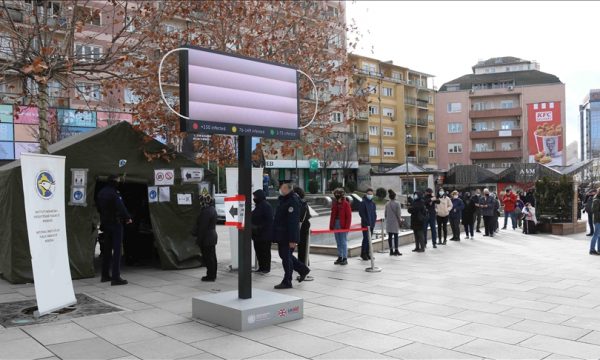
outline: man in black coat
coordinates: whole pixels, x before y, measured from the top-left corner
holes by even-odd
[[[123,223],[132,224],[131,216],[125,206],[118,190],[119,177],[115,175],[110,175],[108,179],[107,185],[103,187],[97,195],[96,202],[97,209],[100,215],[101,223],[101,229],[104,237],[105,245],[102,262],[102,271],[101,282],[111,281],[111,285],[126,285],[128,282],[120,277],[121,248],[123,239]],[[108,273],[112,262],[112,276]]]
[[[300,262],[293,254],[294,251],[299,241],[300,229],[300,204],[298,196],[292,191],[292,187],[290,183],[282,183],[280,186],[279,204],[276,211],[274,222],[274,230],[275,240],[278,244],[278,251],[281,258],[285,274],[281,283],[273,287],[276,289],[283,289],[292,288],[292,276],[294,270],[298,272],[300,276],[297,281],[303,282],[310,270],[307,266]]]
[[[424,239],[425,247],[427,244],[427,228],[430,227],[433,247],[436,248],[436,239],[437,235],[436,222],[436,209],[435,205],[440,203],[440,200],[435,197],[431,188],[427,188],[425,192],[424,201],[424,205],[428,212],[428,217],[424,225]]]
[[[200,205],[201,209],[194,228],[192,234],[197,237],[197,243],[200,247],[205,264],[207,268],[207,275],[201,278],[201,281],[208,282],[213,282],[216,280],[217,270],[217,265],[216,248],[218,237],[216,230],[217,214],[212,197],[209,195],[200,195]]]
[[[411,227],[414,233],[415,247],[416,248],[411,251],[416,252],[425,252],[424,227],[426,222],[429,214],[426,208],[423,200],[422,193],[418,192],[414,192],[412,199],[413,199],[409,206],[408,211],[411,215]]]
[[[251,214],[252,228],[252,238],[254,242],[254,247],[258,261],[259,268],[255,271],[265,274],[270,273],[271,259],[271,245],[273,242],[273,209],[266,199],[265,191],[261,190],[256,190],[253,194],[253,200],[255,204],[255,207]]]

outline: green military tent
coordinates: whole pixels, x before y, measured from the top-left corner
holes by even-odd
[[[195,163],[178,154],[168,161],[162,160],[148,161],[146,154],[168,153],[167,147],[155,140],[150,140],[127,123],[123,122],[108,127],[73,136],[50,146],[49,152],[54,155],[66,156],[65,183],[67,241],[72,278],[95,277],[94,260],[98,216],[94,201],[95,188],[110,174],[118,174],[124,177],[125,184],[136,184],[146,190],[144,199],[149,215],[154,243],[162,269],[177,269],[201,266],[200,251],[190,233],[198,208],[198,183],[182,183],[180,168],[198,167]],[[2,222],[0,229],[0,272],[5,279],[13,283],[29,282],[33,279],[25,213],[20,161],[15,161],[0,167],[0,218]],[[155,169],[175,169],[175,182],[170,188],[170,202],[148,202],[147,186],[154,186]],[[73,206],[69,204],[72,177],[71,169],[87,169],[87,206]],[[192,205],[178,205],[177,194],[192,194]]]

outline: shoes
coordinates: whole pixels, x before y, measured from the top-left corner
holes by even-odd
[[[435,245],[434,243],[433,248],[437,248],[436,243]]]
[[[339,265],[342,261],[342,257],[338,257],[336,261],[335,260],[334,265]]]
[[[598,252],[594,250],[590,250],[589,254],[592,255],[600,255],[600,253],[598,253]]]
[[[109,276],[103,276],[102,275],[101,280],[102,283],[107,282],[112,280],[113,279]]]
[[[287,289],[292,288],[292,285],[290,284],[286,284],[282,282],[282,283],[279,284],[274,286],[274,289]]]
[[[111,280],[111,286],[125,285],[128,284],[128,281],[121,278],[119,278]]]
[[[398,249],[395,249],[394,254],[396,256],[402,256],[402,253],[399,252]]]
[[[393,256],[395,255],[395,253],[393,249],[390,249],[390,254],[388,255]]]
[[[360,256],[362,260],[367,261],[365,260],[369,260],[369,259],[368,255],[364,254],[360,254],[362,255]]]
[[[470,239],[469,236],[466,236],[465,240],[466,239]]]
[[[339,265],[346,265],[348,264],[347,259],[348,258],[343,258],[341,262],[340,261]]]
[[[413,252],[417,252],[420,250],[416,248],[411,251]]]
[[[260,268],[256,270],[253,272],[258,273],[266,274],[270,273],[270,269],[260,269]]]
[[[482,235],[485,237],[486,237],[490,236],[487,234]]]
[[[213,278],[209,278],[208,276],[205,276],[201,278],[201,281],[204,282],[213,282],[217,279]]]
[[[309,273],[310,273],[310,270],[304,274],[301,275],[297,277],[297,281],[300,282],[304,281]]]
[[[477,233],[481,233],[481,231],[480,230],[476,230]]]
[[[460,241],[460,239],[458,238],[453,238],[449,240],[453,241]]]
[[[420,253],[422,253],[426,251],[424,249],[420,249],[416,251]]]
[[[589,233],[587,234],[585,235],[587,236],[593,236],[593,233]]]
[[[506,227],[503,227],[502,230],[506,230]]]

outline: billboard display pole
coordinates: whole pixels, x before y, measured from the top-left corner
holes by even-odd
[[[238,297],[241,299],[250,299],[252,296],[252,282],[251,284],[252,262],[251,256],[252,254],[252,237],[251,213],[252,189],[252,154],[251,152],[252,136],[239,136],[238,145],[238,192],[245,195],[244,216],[242,226],[238,231]]]

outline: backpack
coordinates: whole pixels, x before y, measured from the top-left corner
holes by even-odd
[[[302,224],[309,220],[311,217],[310,212],[308,207],[308,203],[305,201],[301,201],[300,204],[300,223]]]

